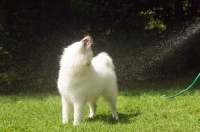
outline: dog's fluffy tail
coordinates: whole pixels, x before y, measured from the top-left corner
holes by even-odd
[[[109,68],[115,69],[113,62],[110,56],[105,52],[102,52],[100,53],[95,57],[92,59],[92,64],[96,66],[103,66]]]

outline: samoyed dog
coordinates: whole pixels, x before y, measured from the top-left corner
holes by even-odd
[[[118,119],[118,115],[116,111],[116,104],[118,88],[117,89],[116,75],[114,70],[114,66],[112,60],[106,52],[102,52],[95,57],[93,57],[93,53],[91,49],[91,44],[92,46],[93,41],[92,37],[88,36],[77,42],[76,42],[64,49],[63,55],[61,56],[60,65],[59,75],[57,85],[58,85],[58,89],[62,97],[62,122],[65,123],[69,122],[70,114],[74,108],[74,120],[73,124],[78,125],[83,120],[86,103],[90,109],[89,118],[92,118],[94,116],[96,109],[96,103],[100,95],[101,95],[104,99],[109,105],[112,113],[112,118]]]

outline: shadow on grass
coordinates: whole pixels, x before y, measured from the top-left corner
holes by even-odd
[[[113,119],[111,115],[102,115],[104,114],[95,115],[95,117],[93,118],[89,118],[84,121],[89,122],[101,121],[105,123],[112,124],[116,124],[118,123],[127,124],[135,121],[133,120],[136,120],[136,117],[142,114],[141,113],[139,110],[128,114],[118,113],[119,118],[120,119],[116,120],[114,118]]]

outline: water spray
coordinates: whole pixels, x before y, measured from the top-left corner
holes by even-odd
[[[199,33],[200,29],[200,24],[198,21],[187,28],[186,29],[184,32],[181,32],[175,35],[169,39],[163,42],[160,42],[160,45],[162,46],[157,47],[153,47],[154,49],[148,49],[142,53],[148,55],[150,55],[145,58],[145,55],[142,55],[138,57],[139,59],[137,63],[139,63],[140,69],[139,73],[140,72],[146,71],[149,69],[151,69],[164,59],[171,53],[173,53],[177,48],[181,48],[182,44],[186,44]],[[169,96],[167,96],[163,95],[162,97],[170,99],[178,96],[187,91],[192,87],[194,86],[194,85],[200,77],[200,73],[199,73],[190,86],[189,86],[185,89],[176,94]],[[150,52],[155,51],[153,54]],[[145,64],[146,61],[146,65],[141,65],[144,64]],[[151,56],[151,58],[148,57]],[[162,51],[160,50],[163,49]],[[170,47],[167,47],[168,46]],[[168,48],[165,48],[166,47]]]
[[[135,63],[133,64],[138,64],[133,68],[135,68],[137,73],[143,73],[147,71],[150,71],[160,63],[164,62],[162,61],[169,57],[173,57],[177,50],[181,49],[183,44],[187,44],[189,41],[195,37],[196,37],[200,30],[200,23],[198,22],[195,23],[191,25],[183,31],[178,33],[174,35],[168,39],[160,42],[158,46],[154,46],[149,48],[143,52],[135,59]]]
[[[185,34],[186,33],[185,37],[183,36],[179,36],[181,37],[176,39],[179,40],[179,43],[184,43],[184,41],[192,37],[199,32],[200,28],[200,26],[199,22],[197,23],[196,23],[192,25],[188,28],[185,30]],[[171,98],[177,97],[178,96],[187,91],[192,87],[194,86],[194,85],[200,77],[200,73],[199,73],[192,83],[191,85],[190,85],[185,89],[176,94],[169,96],[167,96],[163,95],[162,97],[170,99]]]
[[[119,53],[117,53],[116,57],[120,59],[115,60],[116,64],[116,66],[119,66],[116,71],[120,76],[119,80],[124,83],[128,83],[136,79],[143,81],[144,81],[151,78],[155,74],[164,74],[162,75],[166,74],[161,72],[163,72],[163,68],[168,68],[166,71],[168,71],[168,69],[173,68],[176,70],[176,68],[179,68],[179,60],[177,60],[178,56],[182,56],[186,50],[190,45],[192,41],[199,37],[200,29],[200,22],[198,21],[194,23],[193,23],[187,27],[184,28],[180,31],[176,32],[170,36],[162,37],[158,37],[158,39],[164,38],[160,41],[156,41],[156,39],[152,41],[148,41],[150,43],[156,43],[153,45],[154,44],[149,44],[144,47],[145,46],[139,47],[138,51],[130,52],[128,52],[126,56],[121,57]],[[131,43],[142,44],[136,38],[136,40]],[[175,62],[177,67],[172,67],[171,67],[170,63],[174,63]],[[135,48],[132,44],[133,47],[128,47],[127,51],[131,51],[129,50]],[[146,43],[147,41],[145,40],[142,42]],[[123,51],[126,52],[126,50]]]
[[[170,98],[174,98],[174,97],[178,96],[187,91],[193,86],[194,86],[195,82],[196,83],[200,76],[200,73],[199,73],[190,86],[176,94],[170,96],[162,95],[162,97],[170,99]]]

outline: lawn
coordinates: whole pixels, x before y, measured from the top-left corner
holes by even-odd
[[[84,121],[78,126],[72,126],[73,117],[71,117],[71,122],[63,125],[61,122],[61,99],[58,93],[26,93],[7,95],[0,95],[0,132],[10,132],[14,131],[25,132],[27,131],[32,132],[68,132],[73,131],[82,132],[86,131],[90,132],[94,131],[105,132],[115,132],[125,131],[138,132],[173,131],[179,132],[200,131],[200,94],[199,89],[200,85],[199,81],[194,87],[185,93],[175,98],[169,99],[161,97],[164,94],[174,94],[187,87],[192,82],[192,78],[186,81],[178,81],[174,83],[165,81],[153,83],[149,82],[142,82],[136,83],[130,86],[119,86],[119,93],[117,106],[119,117],[118,121],[113,120],[108,106],[100,97],[97,106],[97,111],[96,116],[92,119],[87,118],[89,111],[88,106],[86,109]]]

